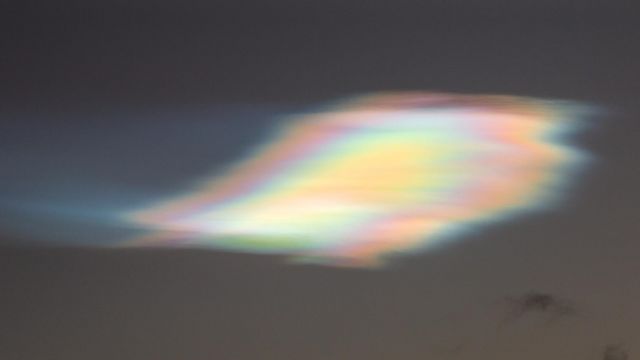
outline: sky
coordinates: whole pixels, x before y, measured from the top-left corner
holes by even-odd
[[[0,295],[0,358],[5,359],[265,359],[519,359],[624,359],[605,352],[614,345],[634,358],[640,353],[640,287],[637,282],[640,226],[638,211],[640,172],[637,162],[640,107],[636,98],[640,93],[636,18],[639,8],[631,2],[507,1],[300,1],[111,1],[29,1],[1,7],[0,44]],[[576,174],[556,206],[484,226],[445,246],[400,257],[381,269],[286,263],[281,255],[244,253],[196,248],[113,248],[113,239],[128,238],[140,232],[113,216],[180,193],[241,159],[287,119],[326,109],[328,104],[356,96],[387,91],[411,91],[482,95],[491,94],[571,101],[596,108],[583,129],[571,137],[571,144],[589,154],[589,165]],[[524,305],[531,294],[552,296],[553,304],[542,308]]]

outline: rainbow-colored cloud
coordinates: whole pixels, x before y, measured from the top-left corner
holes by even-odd
[[[135,240],[133,244],[207,247],[251,252],[287,254],[295,260],[310,260],[332,265],[376,266],[385,254],[423,249],[455,236],[458,231],[480,223],[500,219],[526,209],[537,208],[557,198],[560,188],[584,158],[580,153],[563,142],[562,135],[576,127],[574,106],[565,103],[507,96],[477,96],[408,92],[376,94],[352,99],[323,112],[303,115],[285,127],[265,145],[223,174],[182,197],[130,214],[130,219],[154,231],[149,235]]]

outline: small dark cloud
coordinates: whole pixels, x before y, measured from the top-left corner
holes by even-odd
[[[535,291],[531,291],[515,297],[506,297],[507,315],[503,323],[517,320],[525,316],[542,315],[546,317],[550,321],[563,317],[576,314],[576,308],[570,301],[560,298],[555,295],[548,293]]]

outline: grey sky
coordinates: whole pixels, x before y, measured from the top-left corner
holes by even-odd
[[[447,247],[426,254],[402,258],[387,269],[373,271],[285,265],[276,257],[187,250],[110,250],[26,247],[33,239],[12,229],[21,216],[3,208],[0,231],[0,358],[9,360],[38,359],[92,360],[227,359],[471,359],[476,360],[603,359],[607,344],[619,344],[629,350],[630,358],[640,355],[640,261],[638,202],[640,127],[637,4],[618,2],[577,5],[569,1],[521,4],[493,1],[480,5],[469,2],[296,2],[280,0],[227,3],[130,3],[30,2],[2,10],[0,144],[0,200],[6,202],[25,192],[38,199],[28,184],[71,174],[102,179],[114,190],[147,188],[148,194],[132,191],[130,198],[140,201],[178,185],[182,178],[206,171],[209,158],[215,165],[228,160],[261,136],[266,124],[260,116],[364,92],[414,89],[477,93],[496,93],[577,100],[607,109],[575,142],[595,156],[594,165],[577,180],[568,200],[553,210],[489,227]],[[241,119],[216,115],[197,129],[212,129],[212,147],[179,145],[185,161],[177,162],[170,147],[185,143],[184,118],[171,114],[206,113],[210,104],[257,106]],[[504,322],[510,308],[505,299],[532,291],[552,294],[575,305],[575,314],[550,320],[544,314],[532,313]],[[168,160],[126,170],[127,149],[151,149]],[[76,234],[84,242],[94,239],[87,229]],[[80,161],[85,148],[90,159]],[[105,195],[117,207],[120,200]]]

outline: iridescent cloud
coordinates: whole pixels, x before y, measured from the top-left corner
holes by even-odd
[[[506,96],[479,96],[410,92],[377,94],[351,99],[321,112],[306,114],[294,119],[269,141],[222,174],[181,197],[129,214],[129,220],[148,228],[152,233],[132,241],[132,245],[207,247],[248,252],[285,254],[296,260],[351,266],[377,266],[386,254],[420,250],[459,236],[462,230],[548,204],[555,199],[583,159],[582,155],[563,141],[565,135],[576,128],[576,107],[567,103]]]

